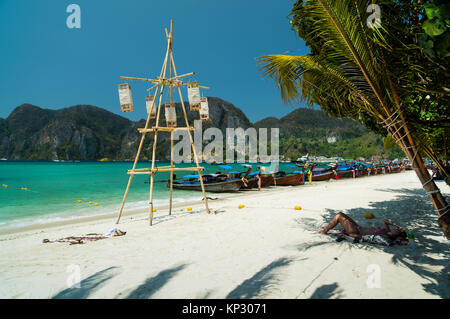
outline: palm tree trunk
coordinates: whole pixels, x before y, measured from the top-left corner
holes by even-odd
[[[402,129],[396,133],[398,127],[394,132],[395,126],[389,130],[393,137],[397,139],[397,142],[402,144],[402,148],[411,163],[414,170],[428,196],[432,202],[438,214],[438,224],[446,238],[450,240],[450,214],[447,213],[449,209],[447,202],[432,179],[426,166],[411,136],[408,127],[402,115]]]
[[[395,103],[400,119],[400,126],[397,126],[397,123],[388,124],[388,130],[400,145],[407,156],[421,183],[428,196],[432,202],[438,215],[438,224],[446,238],[450,240],[450,214],[447,213],[449,209],[447,202],[434,182],[419,152],[410,130],[408,127],[407,122],[401,109],[401,105],[396,88],[393,83],[389,69],[385,67],[386,73]],[[383,58],[386,66],[386,60]]]

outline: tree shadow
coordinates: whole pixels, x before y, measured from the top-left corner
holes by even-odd
[[[284,267],[290,264],[293,260],[285,257],[274,261],[265,267],[248,279],[243,282],[229,293],[226,297],[228,299],[242,299],[259,298],[264,297],[263,294],[265,292],[276,286],[279,281],[278,275],[276,272],[279,268]]]
[[[210,299],[212,294],[214,293],[214,290],[208,290],[196,296],[195,299]]]
[[[97,290],[103,286],[104,286],[105,282],[112,278],[116,273],[115,269],[118,267],[111,267],[96,273],[81,281],[79,288],[75,287],[71,287],[64,290],[52,297],[52,299],[84,299]]]
[[[158,224],[167,222],[175,219],[182,218],[203,213],[205,213],[206,214],[204,210],[200,209],[201,210],[193,210],[189,212],[184,210],[179,212],[172,212],[171,216],[168,213],[164,215],[155,216],[153,221],[153,225],[157,225]]]
[[[144,283],[139,286],[126,297],[126,299],[148,299],[153,295],[163,286],[175,276],[176,274],[187,266],[187,264],[184,264],[168,269],[159,272],[157,275],[147,279]]]
[[[383,251],[392,255],[392,263],[406,267],[428,282],[422,285],[424,290],[429,293],[444,298],[450,298],[450,262],[447,258],[450,254],[450,244],[445,238],[437,223],[437,214],[423,189],[376,189],[384,192],[395,193],[396,197],[392,200],[377,202],[370,202],[370,207],[350,209],[344,212],[362,226],[369,227],[383,226],[383,219],[387,218],[400,225],[410,234],[414,234],[415,239],[410,241],[409,245],[389,247],[366,244],[347,244],[356,248],[372,251]],[[328,222],[340,211],[328,208],[323,216]],[[370,220],[363,218],[366,212],[374,213],[375,219]],[[307,244],[311,247],[319,245],[320,241]],[[324,240],[323,244],[335,243],[334,241]],[[440,271],[435,271],[430,267],[439,267]],[[336,229],[340,229],[339,225]]]
[[[332,283],[334,284],[327,285],[323,285],[317,288],[310,297],[310,299],[329,299],[333,298],[338,299],[342,297],[342,289],[338,288],[338,284],[336,283]]]
[[[179,211],[172,211],[172,214],[169,215],[169,214],[165,212],[157,215],[154,214],[152,224],[154,226],[158,224],[167,222],[180,218],[184,218],[193,215],[198,215],[204,213],[205,215],[205,210],[199,209],[201,210],[195,210],[189,211],[185,210]],[[140,217],[138,218],[132,215],[128,221],[136,222],[147,221],[148,221],[148,216],[144,217]]]

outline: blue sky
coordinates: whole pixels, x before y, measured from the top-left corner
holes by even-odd
[[[44,108],[57,109],[79,104],[90,104],[104,108],[133,120],[145,117],[145,84],[132,82],[135,113],[121,114],[116,85],[122,82],[118,76],[154,77],[159,75],[166,48],[164,28],[169,27],[170,19],[174,19],[174,56],[178,73],[196,72],[196,79],[212,89],[204,94],[223,98],[243,110],[252,122],[271,116],[281,117],[292,111],[293,107],[284,104],[272,80],[262,77],[254,57],[291,51],[295,54],[306,54],[307,49],[291,30],[288,15],[294,3],[290,0],[144,0],[0,0],[0,117],[6,118],[15,107],[24,103],[30,103]],[[81,29],[69,29],[66,25],[66,7],[73,3],[81,7]]]

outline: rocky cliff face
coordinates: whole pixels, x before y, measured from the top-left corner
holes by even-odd
[[[87,105],[80,105],[58,110],[50,110],[27,104],[18,107],[5,119],[0,119],[0,158],[15,160],[97,160],[105,157],[114,160],[131,160],[135,157],[141,136],[136,129],[145,127],[145,120],[134,122],[101,108]],[[311,153],[323,155],[356,157],[361,156],[366,157],[384,153],[382,140],[354,121],[329,117],[321,111],[299,108],[282,118],[269,117],[254,124],[251,123],[243,112],[232,104],[219,98],[209,97],[210,121],[202,123],[204,130],[210,127],[218,127],[224,134],[227,128],[280,128],[280,154],[289,157],[296,158],[302,154]],[[169,133],[161,132],[158,137],[157,159],[170,159],[170,148]],[[148,134],[141,155],[141,160],[149,160],[153,143],[152,134]],[[180,102],[176,104],[178,126],[185,126],[185,121]],[[187,111],[190,125],[199,119],[199,113]],[[165,125],[164,112],[161,116],[162,125]],[[335,143],[329,143],[329,138],[336,139]],[[189,108],[189,103],[184,104]]]
[[[338,139],[347,137],[358,137],[367,133],[367,130],[361,125],[350,119],[343,119],[332,117],[328,117],[324,112],[317,110],[303,108],[299,108],[279,119],[274,117],[270,117],[254,123],[255,127],[276,127],[280,128],[280,136],[290,137],[289,136],[322,138],[325,139],[330,136],[334,136]]]
[[[96,160],[105,157],[116,160],[126,160],[134,158],[141,136],[136,129],[145,127],[145,120],[134,122],[103,109],[88,105],[80,105],[58,110],[47,110],[27,103],[18,107],[5,119],[0,119],[0,158],[7,158],[11,160]],[[207,126],[214,126],[224,130],[228,127],[248,127],[252,125],[243,112],[230,103],[218,98],[210,97],[209,102],[211,122]],[[179,125],[184,127],[184,118],[181,110],[181,106],[178,102],[177,109]],[[161,134],[159,138],[159,144],[168,144],[168,134]],[[188,118],[191,124],[194,119],[198,119],[198,112],[188,112]],[[153,139],[147,139],[144,148],[143,157],[149,148]],[[160,155],[167,158],[168,152],[161,147],[158,151]],[[164,114],[161,115],[164,124]]]

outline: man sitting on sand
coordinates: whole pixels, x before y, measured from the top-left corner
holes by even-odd
[[[360,227],[357,223],[344,213],[338,212],[328,226],[324,227],[319,233],[323,234],[327,234],[328,232],[339,224],[344,228],[345,235],[352,237],[356,239],[361,239],[365,235],[383,235],[388,237],[389,239],[394,240],[398,239],[402,241],[408,241],[407,234],[403,228],[393,223],[389,220],[385,219],[383,227]],[[397,228],[395,230],[391,230],[389,227],[389,224]]]

